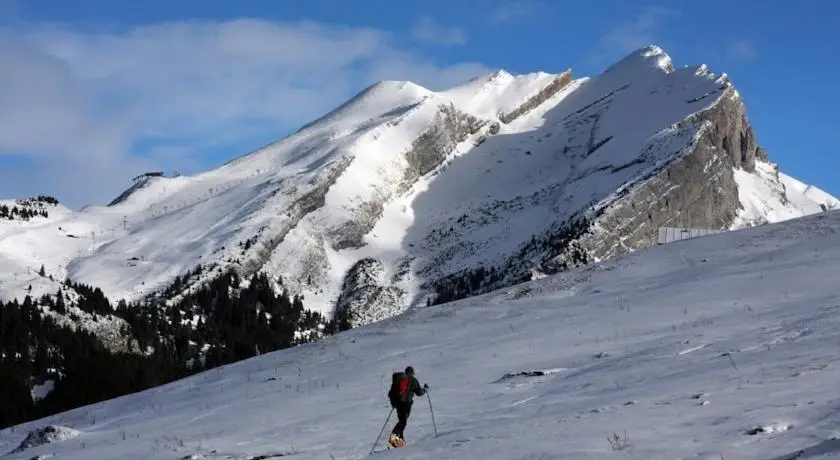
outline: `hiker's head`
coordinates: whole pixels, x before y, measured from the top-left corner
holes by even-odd
[[[412,376],[414,375],[414,369],[412,366],[408,366],[405,370],[405,374]]]

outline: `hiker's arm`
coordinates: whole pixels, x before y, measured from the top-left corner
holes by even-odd
[[[419,382],[416,378],[413,378],[413,381],[414,391],[417,396],[421,396],[425,394],[427,392],[426,391],[425,387],[421,386]]]

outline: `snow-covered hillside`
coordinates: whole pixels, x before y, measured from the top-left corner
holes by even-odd
[[[13,452],[33,430],[51,425],[51,432],[74,434],[3,457],[12,460],[35,458],[78,459],[247,459],[287,457],[297,459],[366,459],[389,412],[385,396],[391,372],[413,364],[421,381],[430,383],[437,437],[426,397],[416,399],[406,433],[409,444],[405,449],[373,454],[378,458],[427,459],[609,459],[613,458],[676,459],[788,459],[837,458],[839,454],[837,396],[840,362],[836,349],[840,328],[840,210],[790,221],[668,244],[488,294],[448,304],[416,308],[403,315],[336,335],[317,343],[263,355],[144,392],[82,408],[0,432],[0,452]],[[623,452],[613,452],[607,437],[614,433],[630,442]],[[396,422],[391,416],[385,432]]]
[[[739,193],[744,209],[738,220],[732,225],[736,228],[745,225],[758,225],[770,222],[776,222],[801,216],[840,208],[840,201],[818,188],[803,183],[779,171],[777,166],[768,163],[758,162],[756,166],[756,171],[751,174],[741,170],[734,171],[739,185]]]
[[[65,278],[99,287],[113,300],[135,300],[167,288],[176,277],[202,264],[204,280],[233,268],[246,276],[260,269],[306,298],[306,307],[329,313],[336,307],[353,312],[357,324],[383,319],[429,298],[457,297],[526,279],[532,271],[548,273],[569,265],[568,259],[598,260],[648,246],[661,225],[733,228],[805,215],[836,204],[838,200],[779,174],[756,147],[740,96],[725,76],[713,75],[704,65],[676,68],[662,49],[652,46],[635,51],[597,77],[572,79],[571,71],[517,76],[499,70],[445,91],[433,92],[409,82],[386,81],[373,85],[337,109],[285,139],[196,176],[169,177],[155,173],[138,176],[134,185],[107,206],[92,206],[61,217],[21,225],[0,223],[0,297],[9,298],[54,293]],[[458,283],[478,286],[465,294]],[[43,264],[47,277],[37,275]]]

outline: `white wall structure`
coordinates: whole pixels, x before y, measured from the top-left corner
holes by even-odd
[[[677,241],[724,232],[726,230],[718,230],[678,227],[659,227],[658,244],[662,244]]]

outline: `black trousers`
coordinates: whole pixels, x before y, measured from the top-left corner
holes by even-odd
[[[393,406],[397,412],[398,422],[392,431],[393,434],[395,434],[404,440],[404,436],[403,432],[406,427],[408,420],[411,411],[412,405],[411,403],[398,403]]]

